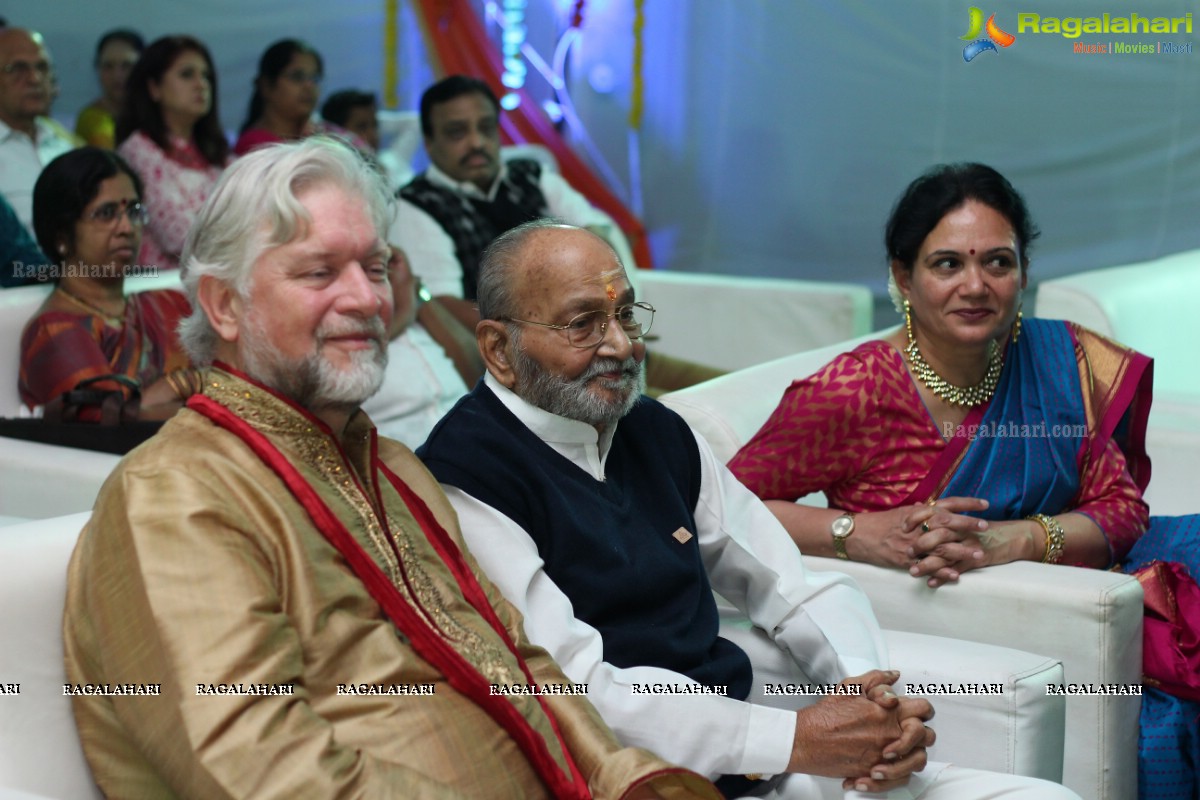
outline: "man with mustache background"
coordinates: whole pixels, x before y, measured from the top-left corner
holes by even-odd
[[[387,239],[403,248],[413,268],[433,297],[471,331],[480,319],[475,305],[479,264],[483,251],[496,237],[522,223],[550,216],[597,233],[617,251],[623,265],[634,265],[627,241],[613,219],[593,206],[560,175],[532,159],[517,158],[502,162],[500,148],[500,105],[485,81],[455,74],[432,85],[421,96],[420,115],[425,147],[432,164],[398,192],[399,209]],[[649,360],[647,381],[653,393],[683,388],[723,374],[719,370],[654,352]]]
[[[645,747],[714,779],[726,797],[841,798],[844,791],[895,791],[892,798],[1075,798],[1076,794],[1055,783],[930,763],[925,773],[932,709],[925,699],[899,697],[892,688],[900,674],[886,669],[886,645],[866,597],[844,574],[808,572],[789,536],[767,508],[738,482],[678,415],[643,394],[645,343],[655,311],[637,300],[616,252],[596,234],[549,220],[538,220],[502,234],[484,254],[479,276],[478,345],[488,370],[482,383],[456,405],[417,452],[446,491],[473,553],[510,602],[523,611],[530,639],[550,651],[573,680],[589,685],[589,698],[625,744]],[[859,683],[862,695],[830,696],[797,711],[745,702],[755,678],[747,652],[719,635],[714,589],[740,608],[818,684]]]
[[[399,191],[398,215],[388,238],[402,247],[433,297],[450,300],[449,306],[474,312],[479,258],[495,237],[521,223],[548,216],[594,230],[616,246],[625,263],[633,263],[627,245],[612,219],[594,207],[561,177],[530,158],[502,162],[500,151],[500,108],[495,95],[483,80],[454,74],[426,88],[420,103],[420,118],[424,144],[432,165]]]

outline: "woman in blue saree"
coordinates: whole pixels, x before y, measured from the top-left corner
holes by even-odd
[[[935,167],[909,186],[891,214],[886,235],[895,299],[905,315],[906,327],[885,339],[866,343],[790,387],[769,420],[728,465],[737,476],[768,503],[804,552],[901,568],[937,587],[970,569],[1019,559],[1123,570],[1138,574],[1148,597],[1139,785],[1143,798],[1194,798],[1200,766],[1200,589],[1200,517],[1151,518],[1142,496],[1151,475],[1144,440],[1153,377],[1150,359],[1070,322],[1020,318],[1020,302],[1027,280],[1029,243],[1038,235],[1020,195],[995,171],[978,163]],[[794,500],[816,490],[826,492],[829,510],[798,505]]]

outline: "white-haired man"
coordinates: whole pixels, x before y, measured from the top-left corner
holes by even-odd
[[[378,437],[358,406],[380,383],[393,300],[387,278],[386,193],[380,178],[342,143],[314,139],[256,151],[229,168],[200,213],[183,252],[185,283],[195,310],[181,331],[194,360],[209,364],[201,392],[148,443],[126,458],[105,485],[71,562],[65,626],[67,668],[81,740],[100,788],[109,797],[277,798],[554,797],[715,797],[712,785],[643,751],[622,748],[549,657],[524,639],[519,616],[475,569],[445,498],[408,449]],[[554,696],[491,689],[530,685],[558,687]]]
[[[418,453],[445,488],[474,554],[504,593],[524,614],[531,639],[551,652],[572,679],[589,682],[589,697],[624,742],[650,748],[713,778],[728,797],[841,798],[844,790],[895,791],[894,798],[1075,798],[1059,784],[934,764],[924,773],[932,709],[926,700],[898,697],[891,688],[899,673],[885,671],[886,647],[865,595],[842,574],[806,572],[798,551],[770,511],[735,479],[679,416],[642,394],[644,343],[655,309],[637,302],[617,255],[602,239],[583,229],[538,220],[502,234],[485,255],[480,273],[478,343],[489,373],[439,424]],[[859,683],[863,696],[833,696],[797,711],[746,703],[754,677],[747,653],[719,635],[714,589],[741,607],[816,684]]]

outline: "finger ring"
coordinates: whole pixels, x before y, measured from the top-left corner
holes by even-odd
[[[929,533],[931,529],[930,528],[927,522],[922,522],[921,527],[922,531],[925,533]]]

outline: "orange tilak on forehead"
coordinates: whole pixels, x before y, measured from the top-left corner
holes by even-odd
[[[619,267],[615,269],[607,269],[603,271],[593,279],[595,283],[603,286],[607,299],[612,300],[616,299],[620,290],[616,283],[625,278],[624,270]]]

